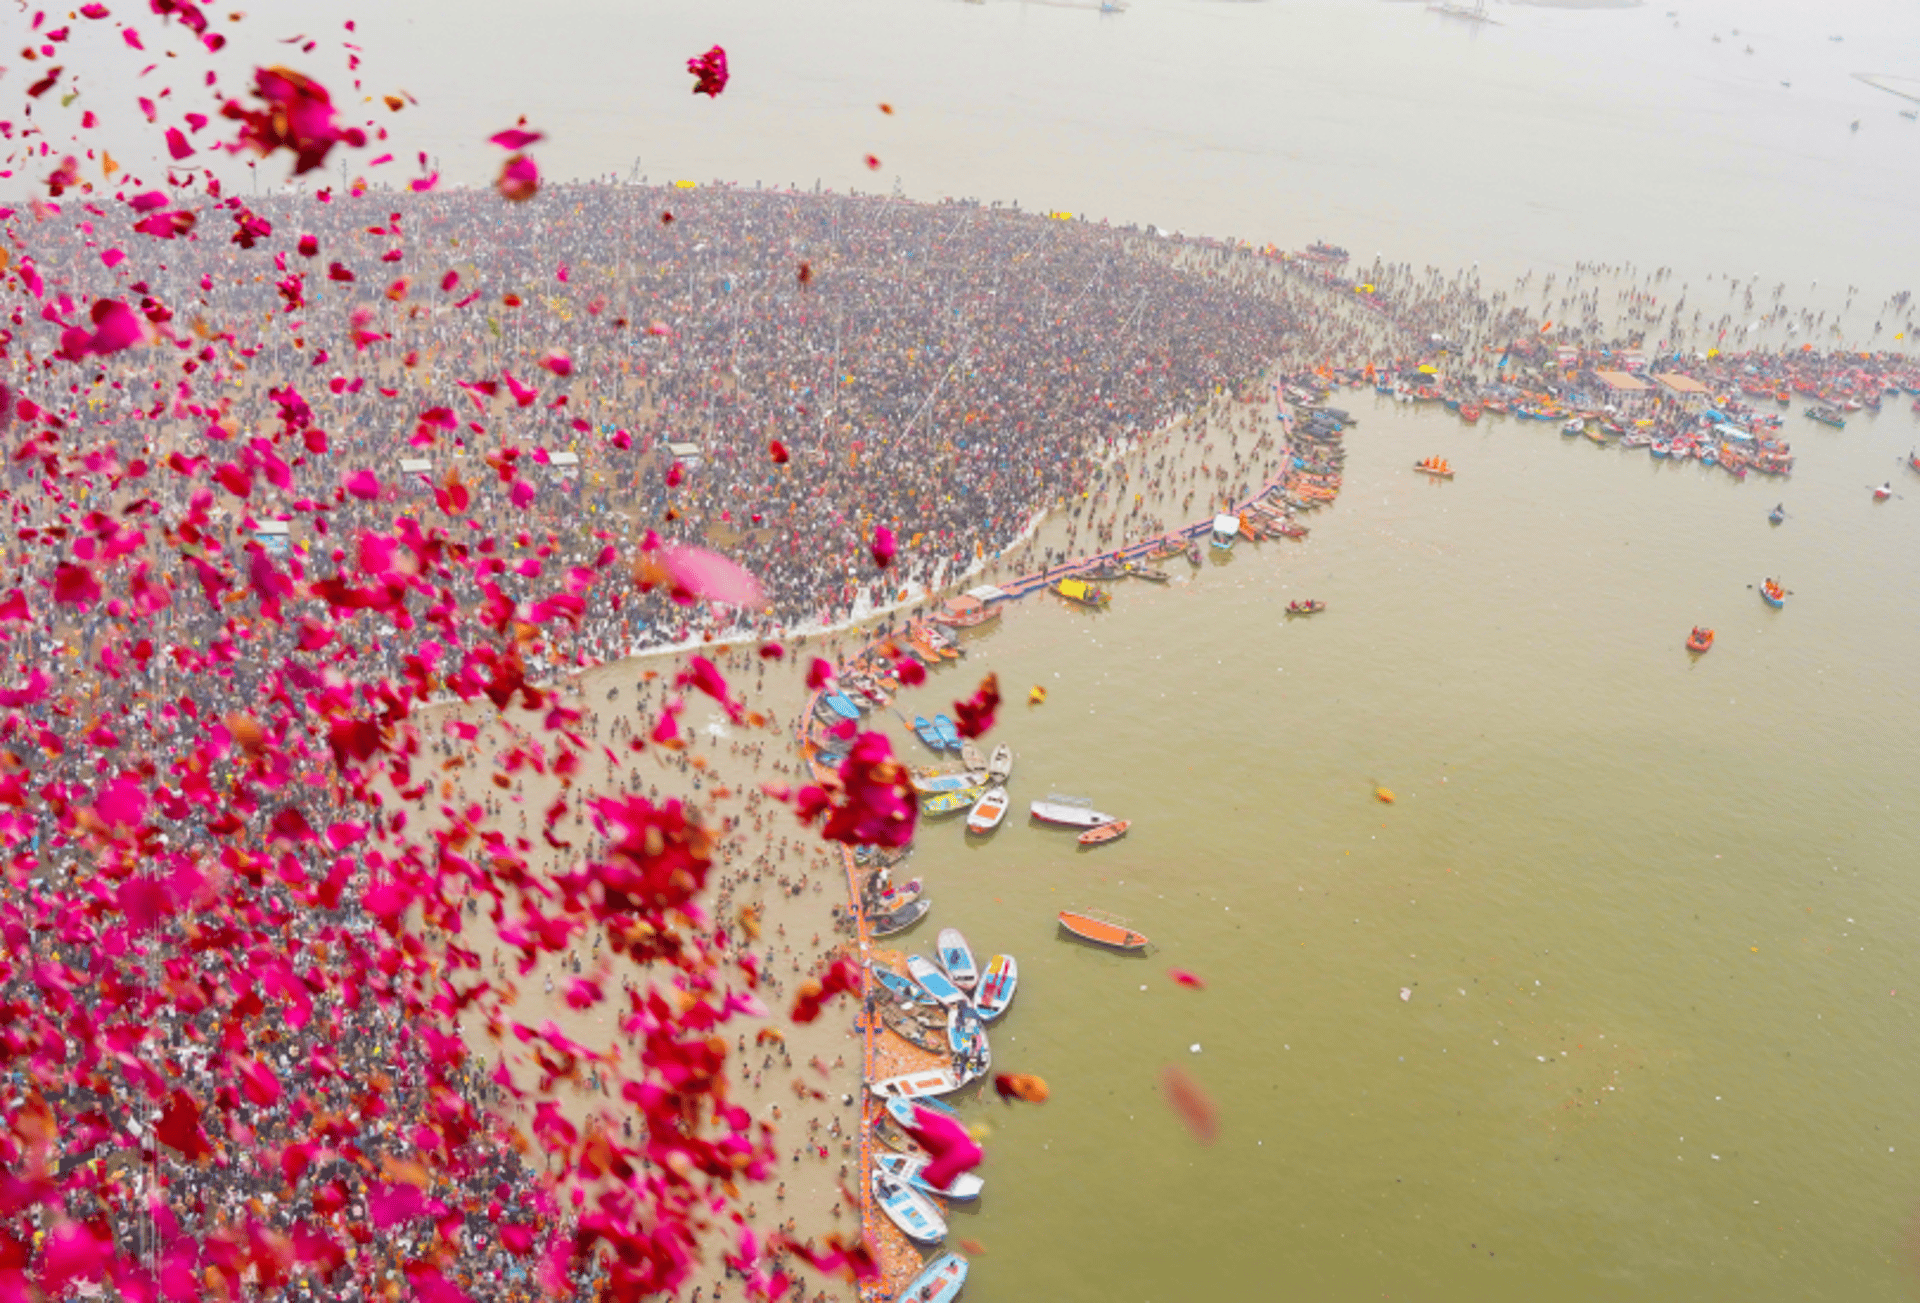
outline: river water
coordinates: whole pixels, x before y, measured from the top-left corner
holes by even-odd
[[[1017,748],[1016,805],[1064,789],[1135,821],[1128,839],[1094,852],[1016,819],[985,843],[930,825],[915,857],[942,925],[1021,960],[1021,994],[994,1037],[996,1067],[1048,1078],[1046,1106],[966,1106],[993,1129],[979,1210],[955,1212],[955,1238],[979,1239],[971,1301],[1311,1299],[1909,1299],[1916,1279],[1905,1244],[1920,1206],[1920,1126],[1912,1111],[1920,892],[1917,863],[1920,482],[1897,465],[1920,431],[1904,402],[1835,432],[1788,419],[1800,464],[1778,487],[1561,438],[1551,426],[1396,409],[1359,396],[1344,494],[1306,542],[1247,545],[1160,590],[1132,582],[1097,616],[1031,598],[976,641],[970,662],[902,703],[932,713],[994,668],[1011,701],[995,736]],[[592,41],[537,6],[416,0],[362,15],[370,84],[406,84],[423,102],[410,124],[452,178],[495,166],[475,129],[530,115],[549,175],[646,174],[969,196],[1296,247],[1322,237],[1372,256],[1511,276],[1588,259],[1787,284],[1794,304],[1836,308],[1854,283],[1867,304],[1910,286],[1920,127],[1851,72],[1919,75],[1920,7],[1889,0],[1818,6],[1770,0],[1591,9],[1492,6],[1496,27],[1368,0],[1135,0],[1127,14],[1008,0],[755,0],[574,6]],[[1062,941],[1053,915],[1069,903],[1120,911],[1157,943],[1151,958],[1123,959]],[[1220,1106],[1217,1143],[1193,1142],[1158,1095],[1166,1064],[1188,1069]],[[716,102],[652,72],[722,41],[736,80]],[[1407,466],[1437,452],[1460,468],[1456,482],[1429,484]],[[1695,660],[1680,645],[1695,622],[1720,631],[1716,649]],[[1329,601],[1325,615],[1288,622],[1280,608],[1302,595]],[[1752,589],[1771,573],[1794,593],[1776,613]],[[1892,476],[1908,496],[1875,506],[1865,489]],[[1204,992],[1172,985],[1169,965],[1200,973]]]

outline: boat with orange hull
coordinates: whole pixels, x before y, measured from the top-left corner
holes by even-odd
[[[1704,653],[1713,647],[1715,635],[1714,630],[1695,626],[1686,640],[1686,647],[1688,651],[1697,654]]]
[[[1430,457],[1414,464],[1413,468],[1418,472],[1437,478],[1452,479],[1456,473],[1445,459],[1436,457]]]
[[[1130,820],[1116,820],[1090,829],[1080,834],[1077,839],[1078,843],[1083,846],[1095,846],[1116,840],[1125,835],[1130,827]]]
[[[1463,421],[1470,424],[1478,421],[1482,414],[1482,407],[1471,403],[1463,403],[1459,409],[1459,415]]]
[[[1058,916],[1059,924],[1072,934],[1088,941],[1126,951],[1143,951],[1149,943],[1145,936],[1129,927],[1121,920],[1103,917],[1082,911],[1061,911]]]

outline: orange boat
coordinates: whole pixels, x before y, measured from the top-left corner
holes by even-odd
[[[1445,459],[1437,457],[1430,457],[1414,464],[1413,468],[1417,471],[1434,477],[1450,479],[1454,477],[1454,471]]]
[[[1149,943],[1147,938],[1119,921],[1100,917],[1083,912],[1063,911],[1058,916],[1060,925],[1075,935],[1089,941],[1123,950],[1134,951],[1144,950]]]
[[[1711,649],[1715,636],[1714,630],[1696,626],[1691,632],[1686,641],[1687,651],[1695,653],[1703,653]]]
[[[1090,829],[1080,834],[1077,839],[1081,846],[1093,846],[1116,840],[1127,832],[1130,827],[1130,820],[1116,820]]]

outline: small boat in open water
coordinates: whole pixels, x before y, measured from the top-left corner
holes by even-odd
[[[922,1173],[930,1160],[917,1157],[889,1152],[876,1152],[874,1156],[875,1165],[897,1180],[904,1182],[925,1193],[933,1194],[958,1202],[968,1202],[978,1198],[984,1187],[984,1179],[972,1173],[963,1173],[956,1176],[949,1187],[939,1187],[924,1179]],[[904,1300],[911,1300],[917,1296],[909,1294],[902,1296]]]
[[[953,983],[962,991],[971,991],[978,981],[978,968],[963,934],[956,928],[945,928],[938,934],[937,947],[940,963]]]
[[[909,974],[939,1002],[950,1007],[963,1001],[966,997],[941,966],[921,955],[909,954],[907,962]]]
[[[967,831],[980,836],[992,832],[1001,823],[1011,804],[1011,799],[1003,787],[997,786],[985,792],[974,805],[968,816]]]
[[[1713,645],[1715,634],[1713,629],[1696,626],[1690,633],[1686,641],[1686,647],[1689,652],[1699,654],[1709,651]]]
[[[903,1303],[955,1303],[965,1283],[968,1271],[968,1261],[960,1255],[949,1253],[931,1261],[922,1272],[914,1278],[897,1297]]]
[[[1057,917],[1060,925],[1074,935],[1088,941],[1126,951],[1143,951],[1149,943],[1147,938],[1120,920],[1082,911],[1061,911]]]
[[[1018,975],[1017,963],[1011,955],[999,954],[990,959],[973,994],[974,1004],[983,1020],[990,1022],[1002,1015],[1009,1006],[1017,989]]]
[[[1290,601],[1286,609],[1286,614],[1290,616],[1297,615],[1309,615],[1321,612],[1326,609],[1326,602],[1308,599],[1300,601]]]
[[[1095,846],[1116,840],[1125,835],[1130,827],[1130,820],[1115,820],[1087,830],[1078,836],[1077,841],[1082,846]]]
[[[1779,504],[1769,513],[1768,517],[1770,524],[1778,526],[1785,520],[1784,504]]]
[[[1414,464],[1412,469],[1435,478],[1452,479],[1456,473],[1445,458],[1430,457]]]
[[[1769,578],[1764,580],[1758,589],[1762,598],[1773,609],[1783,609],[1786,594],[1786,590],[1773,579]]]
[[[939,1244],[947,1235],[947,1226],[937,1207],[928,1196],[900,1181],[877,1167],[873,1172],[872,1187],[876,1200],[888,1217],[909,1238],[921,1244]]]
[[[1093,828],[1116,821],[1115,817],[1093,809],[1091,801],[1085,798],[1055,793],[1042,800],[1030,804],[1031,817],[1042,822],[1072,827]]]

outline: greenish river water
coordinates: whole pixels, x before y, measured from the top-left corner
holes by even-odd
[[[980,1240],[969,1299],[1585,1299],[1897,1299],[1915,1292],[1903,1241],[1920,1203],[1920,1129],[1912,1110],[1920,893],[1915,841],[1920,481],[1896,464],[1920,432],[1905,403],[1834,433],[1790,417],[1798,473],[1772,485],[1560,437],[1555,426],[1397,409],[1368,395],[1337,399],[1356,412],[1344,493],[1304,543],[1247,544],[1163,589],[1128,582],[1097,616],[1039,597],[1012,608],[965,662],[901,704],[930,713],[994,668],[1015,704],[1044,683],[1045,706],[1009,705],[994,736],[1016,747],[1015,806],[1059,789],[1135,821],[1127,839],[1096,851],[1014,817],[990,841],[969,844],[959,823],[928,824],[913,862],[937,904],[909,949],[929,948],[934,926],[961,926],[979,954],[1015,953],[1023,986],[994,1039],[996,1070],[1040,1073],[1054,1090],[1044,1107],[968,1106],[993,1127],[979,1212],[956,1211],[954,1237]],[[1150,958],[1120,958],[1064,940],[1053,915],[1069,903],[1119,911],[1156,942]],[[1164,1065],[1187,1068],[1220,1106],[1218,1142],[1198,1145],[1159,1097]],[[1460,468],[1453,483],[1425,482],[1408,465],[1437,452]],[[1784,611],[1765,608],[1752,585],[1772,573],[1793,592]],[[1718,629],[1717,648],[1696,660],[1680,644],[1696,621]],[[1289,622],[1280,609],[1301,595],[1327,600],[1326,614]],[[1892,476],[1908,496],[1876,506],[1865,489]],[[1169,965],[1201,974],[1205,992],[1175,986]]]

